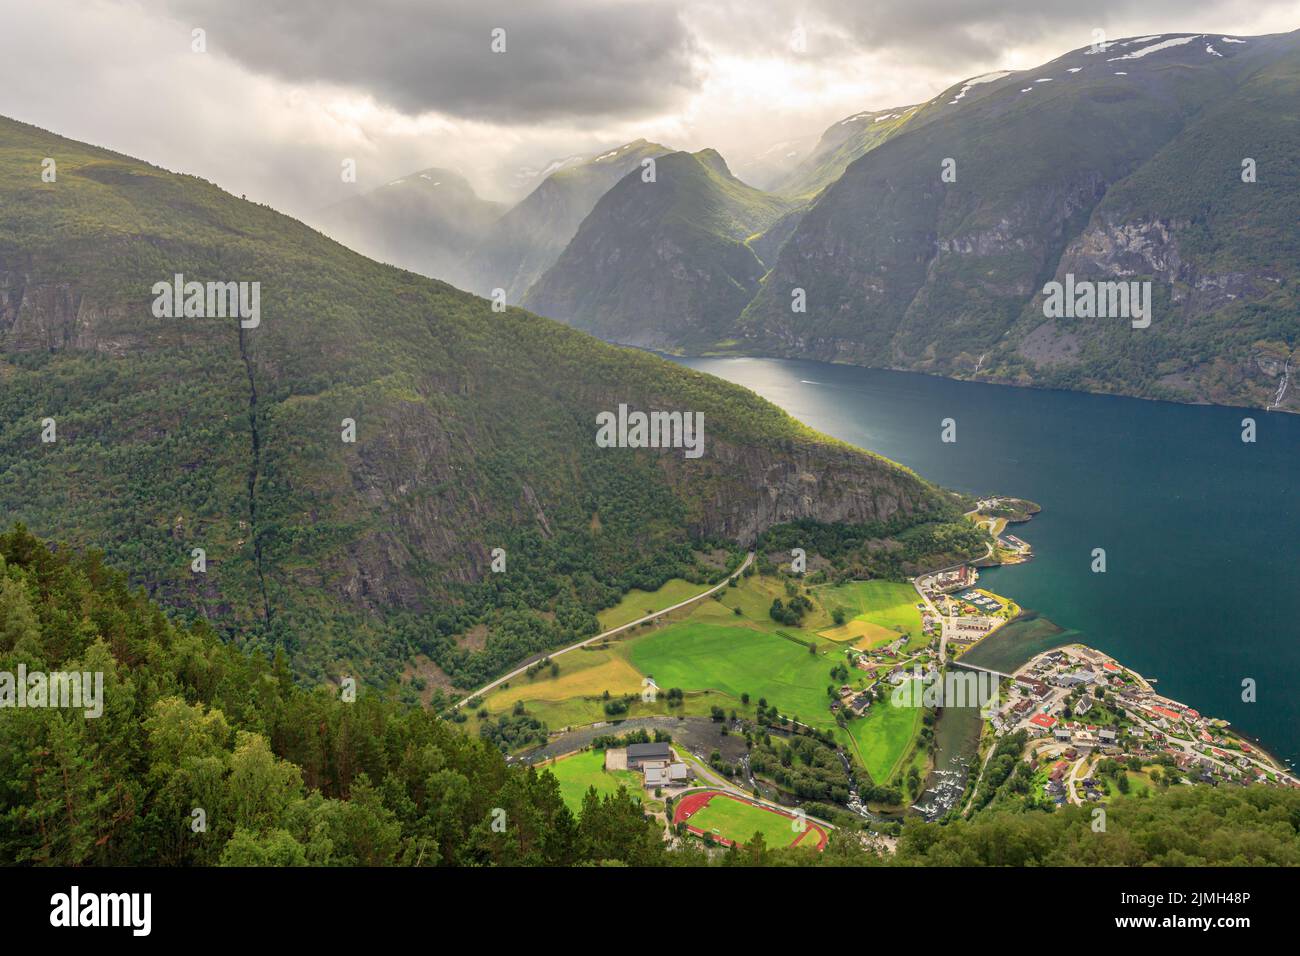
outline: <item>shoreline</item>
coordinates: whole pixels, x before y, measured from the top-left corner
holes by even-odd
[[[941,616],[940,663],[1001,673],[989,667],[963,661],[972,651],[1017,622],[1041,619],[1067,639],[1030,655],[1005,676],[1016,686],[1031,674],[1045,672],[1048,662],[1064,658],[1098,667],[1101,674],[1122,675],[1132,681],[1137,690],[1137,698],[1120,704],[1124,714],[1165,746],[1163,752],[1188,765],[1223,768],[1233,778],[1256,774],[1254,781],[1271,785],[1300,787],[1300,781],[1287,764],[1257,739],[1237,731],[1227,720],[1203,716],[1193,707],[1160,693],[1150,679],[1106,653],[1067,636],[1075,632],[1000,594],[999,599],[1017,607],[1015,616],[999,621],[973,642],[961,646],[957,654],[948,653],[947,616]],[[998,543],[1009,525],[1028,521],[1042,509],[1036,506],[1007,519],[998,534],[996,516],[983,514],[1016,499],[997,496],[980,500],[967,517],[993,534],[994,544],[989,553],[956,567],[957,574],[970,567],[977,577],[966,585],[950,588],[951,594],[977,590],[978,569],[1021,564],[1033,557],[1032,546],[1025,542],[1015,561],[998,561]],[[983,749],[988,731],[993,730],[995,740],[1014,728],[1029,726],[1027,722],[1004,726],[984,716],[977,736],[948,757],[970,757],[964,790],[972,793],[984,774]],[[937,611],[927,590],[938,583],[942,571],[932,571],[914,576],[913,585],[928,607]],[[939,766],[939,754],[932,754],[926,785],[918,801],[931,791],[941,791],[941,781],[935,779]],[[1064,697],[1049,697],[1045,707],[1031,706],[1029,713],[1039,712],[1045,720],[1037,732],[1045,732],[1050,715]],[[1138,712],[1154,714],[1160,729],[1137,716]],[[1163,734],[1163,730],[1184,728],[1189,732],[1185,739],[1181,733]],[[1037,739],[1032,737],[1025,750],[1032,753]],[[948,597],[948,591],[938,590],[934,593]]]
[[[1228,721],[1205,715],[1183,702],[1161,694],[1145,676],[1106,653],[1081,642],[1072,642],[1035,655],[1011,674],[1013,682],[1022,682],[1039,673],[1053,660],[1064,656],[1083,666],[1099,666],[1114,679],[1132,678],[1140,693],[1130,696],[1121,691],[1119,707],[1140,726],[1155,727],[1163,734],[1167,747],[1206,756],[1208,751],[1223,760],[1230,760],[1237,772],[1245,773],[1251,768],[1239,766],[1242,759],[1261,771],[1279,776],[1279,784],[1300,787],[1300,781],[1276,755],[1244,734],[1237,732]],[[1175,729],[1180,722],[1189,731],[1200,730],[1199,741],[1193,733],[1186,745],[1182,745],[1183,735],[1164,732],[1171,727]],[[1155,715],[1156,721],[1137,716],[1134,711]],[[1219,733],[1218,739],[1209,739],[1211,729]]]
[[[680,364],[690,360],[733,359],[747,359],[798,362],[811,362],[831,366],[925,376],[931,378],[970,384],[1123,399],[1187,407],[1201,407],[1265,413],[1278,412],[1300,416],[1300,409],[1259,405],[1223,404],[1205,400],[1184,400],[1138,395],[1120,391],[1100,391],[1064,388],[1057,386],[960,376],[938,372],[889,366],[867,365],[821,358],[744,352],[676,352],[654,347],[609,342],[613,345],[641,350]]]

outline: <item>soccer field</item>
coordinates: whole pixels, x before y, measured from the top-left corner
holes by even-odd
[[[770,848],[788,847],[798,840],[801,846],[816,847],[824,838],[824,831],[818,826],[722,793],[688,795],[683,801],[684,806],[674,816],[698,830],[740,845],[746,845],[756,832],[761,833],[766,846]],[[702,800],[706,802],[696,810],[695,805]]]

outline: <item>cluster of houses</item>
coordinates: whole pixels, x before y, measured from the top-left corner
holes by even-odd
[[[972,567],[968,565],[963,565],[954,570],[940,573],[922,581],[922,586],[935,592],[943,594],[972,587],[978,579],[978,572]],[[933,601],[933,596],[929,595]]]
[[[1014,678],[1009,699],[991,718],[997,735],[1026,728],[1034,739],[1065,746],[1048,749],[1062,756],[1067,764],[1088,752],[1153,759],[1165,755],[1194,780],[1270,780],[1269,774],[1250,757],[1258,755],[1249,743],[1225,733],[1228,723],[1206,718],[1193,708],[1157,694],[1148,682],[1094,649],[1072,646],[1040,655]],[[1099,705],[1099,693],[1122,719],[1118,726],[1087,722],[1087,714]],[[1103,789],[1085,777],[1080,783],[1086,798],[1100,799]],[[1048,777],[1047,796],[1064,799],[1065,783]],[[1080,696],[1073,693],[1081,688],[1093,691]]]
[[[842,685],[839,689],[839,698],[831,703],[832,712],[842,711],[853,716],[863,716],[869,709],[872,702],[872,693],[868,690],[859,690],[847,685]],[[901,671],[901,667],[896,669]]]
[[[907,642],[907,637],[903,636],[886,645],[872,650],[860,653],[854,658],[854,666],[864,671],[875,672],[883,665],[887,665],[896,662]],[[901,670],[901,667],[895,667],[895,671]]]

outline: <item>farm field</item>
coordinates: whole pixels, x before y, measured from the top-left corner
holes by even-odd
[[[773,848],[790,846],[802,836],[793,818],[719,792],[692,794],[682,799],[674,815],[674,821],[684,819],[689,826],[744,846],[757,832],[762,834],[766,846]],[[800,841],[800,846],[817,847],[824,832],[813,823],[806,823],[809,832]],[[707,803],[697,809],[692,808],[703,797]]]
[[[737,700],[747,691],[753,703],[762,697],[786,714],[814,726],[830,728],[835,726],[827,706],[826,687],[833,682],[828,674],[833,661],[822,653],[811,654],[803,645],[766,631],[687,621],[637,639],[629,644],[629,658],[638,671],[652,676],[661,689],[679,687],[685,690],[716,689]]]
[[[512,680],[510,687],[497,690],[488,696],[486,703],[493,712],[507,711],[516,700],[543,700],[556,702],[583,696],[600,696],[606,689],[613,695],[641,692],[642,676],[617,650],[574,651],[555,659],[561,671],[557,677],[550,676],[549,670],[544,670],[531,681],[523,674]]]
[[[904,634],[909,637],[907,648],[921,647],[925,642],[921,627],[921,612],[915,607],[918,599],[912,585],[881,581],[859,581],[813,590],[813,594],[830,615],[836,607],[842,607],[849,619],[843,627],[823,632],[822,636],[839,641],[855,640],[861,650],[889,642]]]
[[[786,593],[781,582],[754,576],[686,610],[675,623],[659,624],[593,649],[577,650],[556,659],[561,671],[555,677],[545,668],[531,680],[521,675],[488,696],[483,704],[493,716],[507,714],[518,704],[553,731],[613,719],[606,709],[606,690],[612,700],[634,695],[623,718],[657,715],[708,716],[713,706],[753,718],[758,700],[763,698],[786,716],[831,732],[878,783],[895,771],[919,726],[914,712],[885,714],[882,707],[840,729],[828,707],[826,687],[842,683],[830,676],[831,667],[843,663],[846,642],[832,642],[818,636],[812,627],[780,626],[767,613],[773,599]],[[885,618],[906,619],[896,608],[901,595],[882,582],[861,582],[862,586],[835,589],[841,597]],[[652,675],[659,689],[657,701],[640,700],[643,677]],[[892,641],[898,634],[870,621],[848,622],[864,631],[877,627]],[[685,696],[679,705],[669,708],[666,695],[670,688],[682,688]],[[475,708],[464,728],[474,735],[481,721]],[[847,682],[863,687],[868,677],[855,669]],[[829,614],[818,605],[817,613],[830,623]],[[748,706],[740,702],[745,692],[751,697]],[[817,653],[809,653],[808,642],[817,646]]]
[[[556,777],[559,784],[561,796],[567,806],[576,813],[580,810],[583,799],[589,788],[594,787],[599,795],[615,794],[620,786],[626,787],[629,793],[638,798],[642,798],[641,777],[628,771],[604,771],[604,750],[585,750],[559,759],[544,766]]]
[[[894,707],[887,698],[873,705],[864,717],[850,723],[848,728],[863,764],[874,781],[881,785],[887,784],[898,769],[921,725],[922,707]]]
[[[692,619],[714,618],[725,619],[727,623],[748,623],[761,629],[772,630],[780,626],[768,614],[774,599],[788,600],[782,579],[753,575],[734,588],[725,588],[717,594],[720,600],[703,602],[691,614]],[[814,600],[812,609],[807,613],[799,630],[811,634],[833,624],[829,612]],[[810,598],[815,597],[815,588],[807,591]],[[735,615],[734,608],[740,608],[741,615]]]
[[[670,580],[657,590],[652,592],[635,589],[631,590],[615,605],[597,613],[597,618],[603,630],[611,629],[672,606],[708,590],[712,586],[707,584],[697,584],[678,578]]]

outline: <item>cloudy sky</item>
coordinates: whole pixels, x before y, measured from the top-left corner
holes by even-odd
[[[643,137],[679,148],[717,147],[738,171],[774,142],[813,136],[846,114],[925,101],[959,80],[991,70],[1028,68],[1091,42],[1096,28],[1110,39],[1167,32],[1268,33],[1300,29],[1298,0],[714,0],[46,0],[0,0],[0,113],[202,177],[296,215],[429,165],[460,169],[485,195],[504,199],[520,169]],[[341,182],[341,162],[356,159],[358,184]],[[493,53],[493,30],[504,30],[505,52]],[[194,52],[194,30],[203,30],[206,52]]]

